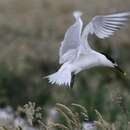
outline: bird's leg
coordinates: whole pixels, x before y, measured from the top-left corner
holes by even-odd
[[[73,88],[75,76],[76,75],[72,73],[72,77],[70,87]]]

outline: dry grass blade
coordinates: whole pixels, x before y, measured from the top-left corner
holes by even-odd
[[[80,109],[85,113],[88,114],[87,109],[83,106],[79,104],[73,103],[72,102],[72,106],[74,106]]]
[[[69,118],[67,114],[65,112],[58,108],[56,108],[57,111],[61,113],[62,116],[63,114],[64,119],[65,117],[67,124],[68,122],[68,126],[71,130],[72,128],[72,124],[73,120],[70,119],[72,118]]]
[[[96,110],[95,111],[99,122],[100,121],[102,123],[104,123],[104,120],[101,114]]]
[[[74,128],[79,128],[80,126],[80,122],[78,117],[78,113],[74,112],[76,113],[72,112],[72,110],[66,106],[62,104],[57,103],[56,106],[57,106],[59,111],[63,114],[67,121],[70,129],[71,128],[73,127]]]
[[[73,117],[75,116],[73,112],[70,110],[72,109],[70,109],[66,106],[62,104],[58,103],[57,102],[56,106],[63,110],[64,110],[68,113],[67,114]]]
[[[62,130],[66,130],[70,129],[66,126],[62,124],[56,123],[51,122],[49,125],[48,129],[56,127],[54,128],[64,129]]]
[[[110,130],[104,126],[100,121],[94,121],[95,126],[101,130]]]
[[[96,110],[95,110],[98,120],[99,121],[95,121],[95,125],[102,128],[104,130],[110,130],[111,128],[109,124],[109,123],[106,122],[103,118],[101,114]]]
[[[63,113],[67,113],[65,114],[69,116],[69,119],[70,117],[72,121],[73,119],[73,122],[76,122],[76,117],[75,113],[73,113],[71,109],[64,105],[59,103],[57,103],[56,106],[63,111],[65,112]]]
[[[38,120],[38,123],[45,129],[43,130],[48,130],[47,127],[46,123],[45,125],[41,120]]]
[[[72,103],[72,106],[76,107],[82,111],[80,112],[84,117],[88,119],[88,113],[87,109],[83,106],[79,104]]]

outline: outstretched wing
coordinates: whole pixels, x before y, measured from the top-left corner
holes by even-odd
[[[61,43],[61,45],[59,55],[59,63],[62,64],[67,61],[70,60],[71,60],[76,56],[77,48],[79,47],[80,43],[81,34],[82,26],[82,22],[80,18],[81,13],[79,12],[74,12],[73,14],[76,20],[74,24],[71,26],[69,28],[65,34],[64,40]]]
[[[82,36],[82,38],[86,39],[88,36],[88,34],[96,34],[96,36],[102,39],[110,37],[112,35],[113,35],[114,32],[122,27],[128,19],[130,15],[130,12],[123,12],[125,13],[120,13],[108,15],[100,16],[95,16],[85,28],[83,31]]]

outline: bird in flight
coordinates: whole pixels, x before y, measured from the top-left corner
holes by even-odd
[[[70,26],[66,32],[63,40],[60,47],[59,54],[59,64],[61,64],[61,66],[57,72],[48,76],[46,76],[51,84],[54,84],[67,86],[72,88],[74,83],[74,79],[76,74],[84,70],[97,66],[102,66],[111,67],[116,69],[123,73],[125,76],[125,74],[121,69],[117,63],[108,55],[104,53],[100,53],[92,49],[89,44],[88,37],[89,34],[95,34],[98,38],[103,39],[110,37],[115,31],[119,29],[123,26],[130,16],[130,12],[126,12],[114,14],[106,15],[101,15],[93,17],[91,21],[83,28],[83,23],[81,18],[82,12],[78,11],[76,11],[72,13],[75,19],[75,20],[74,24]]]

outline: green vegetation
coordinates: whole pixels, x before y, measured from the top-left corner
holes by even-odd
[[[127,118],[123,120],[121,119],[119,119],[115,121],[110,123],[105,120],[104,120],[103,116],[96,110],[92,112],[95,113],[96,117],[94,121],[90,123],[88,122],[89,118],[87,110],[85,107],[78,104],[72,103],[69,107],[65,105],[58,103],[56,104],[56,108],[55,110],[59,113],[58,118],[59,121],[52,122],[45,122],[46,119],[41,116],[43,116],[42,113],[43,112],[41,107],[36,107],[36,104],[31,102],[27,103],[29,104],[25,104],[22,108],[21,106],[19,110],[20,113],[20,111],[25,113],[28,122],[32,127],[34,124],[34,120],[37,121],[37,128],[34,128],[34,130],[37,129],[44,130],[42,129],[48,130],[56,128],[56,129],[69,130],[78,129],[76,130],[84,129],[84,127],[83,123],[85,123],[92,124],[93,130],[129,130],[130,128],[130,123]],[[24,130],[24,126],[20,125],[16,127],[13,127],[13,129],[18,130]],[[4,130],[8,130],[8,127],[6,126],[1,126],[1,129]],[[92,130],[88,128],[85,129],[88,130]],[[128,116],[126,115],[125,115],[126,117]],[[63,124],[62,122],[63,120]],[[35,125],[34,127],[36,127]],[[26,128],[25,130],[27,130]]]
[[[56,0],[58,1],[50,0],[24,0],[20,1],[16,0],[0,0],[0,108],[3,108],[9,105],[16,111],[18,106],[22,106],[29,101],[37,103],[35,104],[29,104],[24,106],[23,113],[27,114],[25,110],[31,107],[37,110],[30,113],[32,117],[35,125],[39,124],[48,130],[49,125],[45,123],[47,118],[46,110],[55,106],[56,102],[60,102],[56,106],[57,110],[61,115],[59,120],[55,123],[51,124],[51,127],[56,127],[66,129],[72,129],[80,126],[79,120],[83,121],[84,118],[90,121],[95,121],[104,130],[123,130],[127,128],[130,120],[130,53],[130,42],[129,33],[130,31],[129,22],[123,30],[116,33],[111,39],[101,40],[95,38],[92,42],[92,47],[101,52],[107,52],[123,67],[127,74],[126,78],[118,72],[112,69],[104,67],[105,68],[99,67],[90,69],[80,73],[76,78],[76,81],[73,89],[64,88],[49,84],[48,81],[41,78],[57,70],[59,66],[58,63],[58,51],[60,43],[64,37],[64,33],[71,23],[73,23],[72,11],[78,9],[84,12],[83,20],[87,22],[96,14],[104,14],[114,12],[126,11],[129,10],[130,1],[128,0],[123,1],[121,0],[116,1],[112,0],[105,0],[101,2],[94,0]],[[40,109],[36,106],[41,106],[44,110]],[[77,112],[80,116],[77,119]],[[70,118],[70,114],[73,114],[72,118]],[[41,111],[44,113],[41,115]],[[23,129],[19,127],[18,129]],[[31,122],[32,120],[27,121]]]

